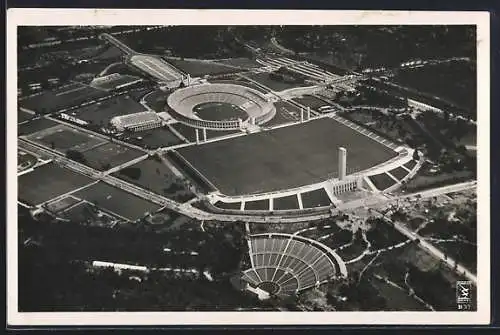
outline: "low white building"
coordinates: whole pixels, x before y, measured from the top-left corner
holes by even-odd
[[[432,111],[438,112],[442,112],[440,109],[435,107],[415,100],[409,99],[408,100],[408,104],[409,106],[417,109],[423,111],[431,110]]]
[[[135,131],[140,131],[157,128],[162,125],[162,119],[154,112],[147,111],[143,112],[118,116],[114,117],[110,122],[117,130],[122,131],[126,130]]]

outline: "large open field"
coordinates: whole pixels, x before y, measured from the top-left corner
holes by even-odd
[[[29,139],[39,143],[47,147],[55,149],[63,153],[70,149],[73,150],[77,150],[82,152],[104,143],[107,141],[94,135],[85,133],[64,125],[58,125],[45,130],[40,131],[28,136]]]
[[[101,124],[106,125],[112,118],[116,116],[142,112],[146,110],[142,105],[126,95],[122,95],[105,101],[80,108],[74,111],[77,117],[81,119],[97,125]]]
[[[74,196],[92,203],[103,210],[114,213],[131,220],[135,220],[143,217],[146,212],[153,212],[159,209],[160,206],[149,202],[143,199],[102,182],[100,182],[75,193]]]
[[[249,58],[239,57],[240,58],[236,58],[220,59],[216,61],[221,64],[226,64],[243,68],[257,68],[262,67],[262,65],[254,60]]]
[[[449,101],[460,106],[468,109],[473,112],[476,110],[476,71],[475,67],[472,63],[460,62],[452,63],[442,64],[413,69],[400,70],[394,80],[400,83],[416,89],[420,91],[434,95]]]
[[[171,58],[167,58],[167,61],[172,64],[179,69],[193,76],[213,75],[229,73],[241,71],[243,70],[232,66],[227,66],[213,61],[193,60],[183,60]]]
[[[127,138],[127,142],[146,148],[151,148],[155,149],[161,147],[165,147],[180,144],[185,142],[175,135],[170,128],[166,127],[161,127],[159,128],[151,129],[134,133],[134,136],[128,139]]]
[[[144,160],[125,169],[114,173],[115,176],[131,183],[141,186],[158,194],[162,195],[180,202],[183,202],[194,197],[194,196],[164,163],[151,158]]]
[[[58,196],[91,183],[93,180],[87,177],[58,166],[52,163],[49,163],[37,168],[32,172],[18,176],[18,198],[23,202],[32,205],[36,205],[54,198]]]
[[[39,131],[45,129],[58,125],[58,123],[54,121],[48,119],[42,118],[38,118],[27,122],[26,122],[20,125],[18,125],[18,136],[31,134]]]
[[[303,105],[312,109],[316,109],[320,107],[326,106],[330,105],[328,103],[314,96],[310,95],[304,95],[304,96],[291,99]]]
[[[269,88],[274,91],[281,91],[292,88],[297,87],[304,86],[306,85],[295,84],[297,83],[291,83],[280,81],[273,79],[269,76],[269,73],[256,73],[254,74],[248,75],[248,77]]]
[[[143,152],[120,145],[113,143],[108,143],[87,151],[83,154],[87,165],[98,170],[104,171],[112,167],[114,167],[129,161],[138,157],[144,154]]]
[[[208,80],[209,82],[214,83],[222,83],[239,85],[251,88],[256,90],[262,93],[269,93],[269,91],[262,88],[244,78],[240,77],[236,77],[233,79],[226,79]]]
[[[97,89],[78,83],[73,83],[73,84],[51,91],[47,91],[35,96],[24,99],[19,101],[19,105],[28,109],[42,113],[48,113],[55,112],[63,108],[78,105],[85,101],[105,96],[109,93],[105,91]]]
[[[233,195],[261,193],[302,186],[321,181],[337,175],[337,147],[344,146],[348,152],[347,169],[352,172],[363,170],[396,156],[395,152],[363,135],[329,118],[323,118],[301,124],[253,134],[232,139],[183,148],[178,151],[196,170],[212,182],[224,194]]]
[[[148,106],[152,109],[157,112],[161,112],[165,107],[166,103],[166,100],[168,96],[168,93],[160,89],[157,89],[144,95],[143,98]]]

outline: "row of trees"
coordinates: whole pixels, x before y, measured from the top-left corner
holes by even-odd
[[[20,237],[19,241],[20,307],[22,311],[71,310],[183,310],[195,309],[235,308],[241,305],[253,305],[254,301],[231,288],[228,278],[233,273],[239,271],[239,267],[247,252],[243,229],[237,224],[231,227],[214,225],[209,234],[196,230],[174,230],[164,233],[145,230],[142,226],[122,228],[84,227],[75,222],[58,224],[48,218],[42,222],[33,221],[29,213],[19,216]],[[109,270],[87,271],[88,261],[99,260],[159,267],[193,268],[199,270],[199,275],[179,277],[172,272],[132,273],[124,272],[120,275]],[[201,273],[207,269],[215,279],[214,283],[207,281]],[[199,255],[191,255],[174,251],[195,251]],[[167,246],[173,250],[169,253],[162,250]]]

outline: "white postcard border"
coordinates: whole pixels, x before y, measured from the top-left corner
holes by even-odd
[[[489,142],[490,90],[490,20],[488,12],[361,11],[285,10],[180,10],[136,9],[29,9],[12,8],[7,11],[7,106],[6,112],[7,152],[7,252],[7,321],[9,326],[62,325],[261,325],[300,325],[315,324],[319,325],[352,324],[403,324],[426,325],[449,324],[488,324],[490,320],[490,174]],[[409,25],[432,24],[469,24],[477,26],[477,38],[478,134],[477,139],[478,181],[478,264],[477,311],[473,312],[237,312],[51,312],[21,313],[17,311],[17,256],[17,150],[16,146],[17,128],[17,26],[24,25],[221,25],[231,25],[349,25],[392,24]]]

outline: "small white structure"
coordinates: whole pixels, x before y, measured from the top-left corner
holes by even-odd
[[[100,261],[93,261],[92,264],[93,267],[109,268],[113,268],[115,270],[132,270],[144,272],[148,272],[149,271],[147,267],[143,266],[138,266],[126,264],[108,262]]]
[[[160,116],[154,112],[147,111],[143,112],[118,116],[114,117],[110,122],[116,129],[120,131],[127,130],[136,131],[140,131],[157,128],[162,125],[162,120]]]
[[[247,283],[246,286],[246,290],[247,290],[253,293],[257,296],[259,300],[266,300],[270,298],[270,297],[269,293],[257,287],[253,287]]]
[[[441,112],[441,110],[440,109],[435,107],[415,100],[409,99],[408,100],[408,104],[409,106],[419,110],[424,111],[430,110],[436,112]]]

